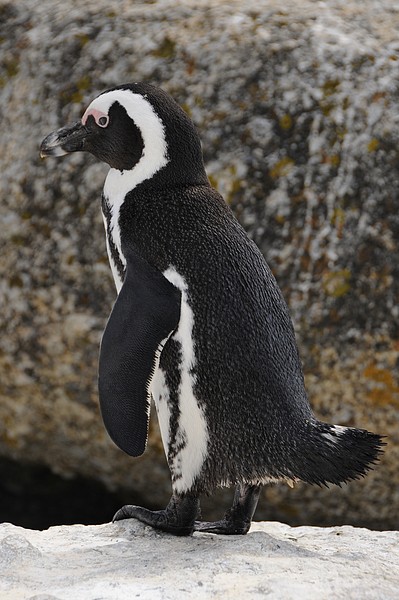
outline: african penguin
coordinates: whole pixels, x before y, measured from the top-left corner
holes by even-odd
[[[226,534],[245,534],[249,529],[263,483],[280,481],[339,484],[365,475],[381,454],[382,437],[367,431],[327,424],[316,419],[309,405],[290,316],[275,279],[256,245],[249,239],[218,192],[212,188],[205,173],[200,142],[193,123],[173,99],[162,90],[145,83],[133,83],[105,91],[92,102],[78,123],[49,134],[41,144],[41,156],[58,156],[77,151],[87,151],[111,166],[103,190],[102,205],[108,254],[118,294],[102,339],[99,364],[99,396],[104,423],[113,441],[128,454],[138,457],[146,448],[151,396],[155,403],[172,483],[172,497],[166,509],[157,512],[129,504],[119,510],[113,520],[136,518],[156,528],[177,535],[190,535],[194,530]],[[217,486],[236,486],[233,504],[222,520],[212,523],[198,521],[200,494],[212,492]]]

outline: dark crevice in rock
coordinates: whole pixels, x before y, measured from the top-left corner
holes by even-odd
[[[65,525],[78,523],[87,525],[109,522],[115,513],[124,503],[142,503],[140,497],[125,491],[111,492],[99,482],[81,477],[66,479],[55,474],[43,466],[28,464],[23,464],[4,458],[0,458],[0,522],[10,522],[16,525],[32,529],[46,529],[51,526],[58,525]]]

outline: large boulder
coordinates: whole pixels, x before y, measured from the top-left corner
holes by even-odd
[[[114,447],[105,433],[98,410],[96,379],[99,339],[116,294],[107,262],[99,200],[107,167],[80,153],[61,160],[39,161],[38,144],[48,132],[80,117],[90,100],[100,91],[122,82],[145,80],[162,86],[179,101],[200,129],[208,172],[270,264],[292,311],[312,405],[320,419],[344,425],[354,425],[387,435],[388,446],[380,465],[365,479],[342,488],[320,489],[299,484],[293,492],[282,485],[266,489],[267,502],[261,502],[259,516],[291,522],[321,524],[354,523],[378,528],[398,526],[399,302],[398,132],[399,48],[393,22],[399,18],[395,3],[324,2],[232,1],[125,3],[112,0],[81,3],[14,0],[0,4],[0,103],[2,138],[0,157],[1,280],[0,397],[0,453],[14,459],[45,464],[64,476],[78,474],[97,479],[114,488],[125,487],[155,506],[167,502],[170,484],[157,426],[153,421],[148,450],[140,460],[132,460]],[[216,501],[226,503],[226,493]]]

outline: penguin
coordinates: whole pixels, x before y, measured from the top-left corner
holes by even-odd
[[[131,518],[173,535],[190,535],[195,531],[223,534],[246,534],[250,527],[262,486],[270,482],[306,482],[320,485],[339,484],[363,477],[379,459],[383,445],[382,436],[360,429],[329,424],[318,420],[310,407],[290,314],[274,276],[257,246],[251,241],[220,194],[211,185],[205,172],[200,140],[194,124],[178,104],[164,90],[146,83],[131,83],[108,89],[93,100],[79,122],[49,134],[40,144],[41,157],[58,156],[85,150],[110,166],[101,199],[109,260],[118,294],[101,340],[98,383],[101,414],[108,433],[117,446],[133,457],[143,454],[147,443],[151,398],[156,407],[164,449],[171,476],[172,496],[165,510],[154,511],[135,505],[125,505],[114,515],[114,521]],[[218,487],[236,487],[232,506],[218,522],[200,521],[200,496],[211,494]]]

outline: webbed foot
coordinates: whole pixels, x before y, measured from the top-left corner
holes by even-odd
[[[140,521],[157,529],[179,536],[185,536],[193,534],[195,520],[198,516],[199,512],[199,500],[197,496],[173,496],[164,510],[154,511],[141,507],[132,505],[125,505],[114,515],[113,522],[124,519],[135,518]]]
[[[219,534],[226,535],[245,535],[249,530],[251,522],[247,523],[243,522],[232,522],[226,517],[221,520],[213,522],[196,521],[194,525],[194,531]]]
[[[228,510],[222,520],[214,522],[206,522],[196,521],[194,525],[194,530],[200,532],[214,533],[225,535],[244,535],[249,531],[254,513],[257,505],[260,493],[261,487],[252,485],[240,484],[236,489],[232,508]]]

